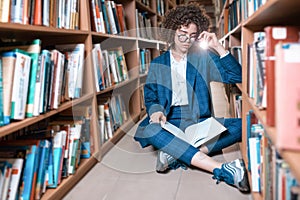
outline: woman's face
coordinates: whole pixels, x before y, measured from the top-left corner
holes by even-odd
[[[175,45],[174,48],[180,53],[187,53],[188,50],[192,45],[195,40],[197,40],[197,26],[193,23],[192,23],[187,26],[181,26],[181,28],[177,29],[175,33],[174,40]]]

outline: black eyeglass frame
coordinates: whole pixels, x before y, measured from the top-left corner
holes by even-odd
[[[178,40],[179,42],[183,43],[187,41],[188,40],[192,43],[196,41],[197,37],[195,34],[195,36],[191,36],[191,37],[185,34],[177,34]],[[184,40],[183,38],[184,36]]]

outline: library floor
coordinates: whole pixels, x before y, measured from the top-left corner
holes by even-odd
[[[155,170],[157,152],[150,147],[143,149],[134,141],[133,136],[136,127],[134,127],[103,157],[102,161],[95,166],[64,198],[64,200],[80,200],[84,199],[89,200],[158,200],[164,199],[167,200],[191,200],[198,199],[221,200],[248,200],[252,199],[251,194],[242,194],[235,188],[222,183],[217,185],[211,174],[197,169],[188,168],[187,170],[179,169],[170,172],[166,174],[158,174]],[[234,145],[224,149],[223,154],[214,156],[214,159],[221,161],[231,161],[241,156],[238,145]]]

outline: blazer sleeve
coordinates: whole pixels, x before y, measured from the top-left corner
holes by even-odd
[[[164,113],[164,107],[161,105],[160,104],[158,92],[159,92],[157,78],[158,78],[156,73],[158,72],[158,67],[156,63],[151,61],[147,77],[146,82],[144,86],[144,97],[146,110],[149,116],[153,115],[152,114],[152,113],[160,111]]]
[[[242,68],[238,61],[233,57],[231,53],[227,54],[226,56],[222,58],[218,55],[212,52],[209,52],[209,57],[210,73],[211,81],[216,81],[226,83],[241,83],[242,81]]]

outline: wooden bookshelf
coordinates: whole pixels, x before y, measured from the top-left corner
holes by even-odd
[[[67,101],[61,104],[58,109],[49,111],[36,117],[26,118],[24,120],[13,122],[7,125],[0,127],[0,138],[8,138],[17,131],[44,121],[47,121],[61,114],[68,113],[79,115],[85,115],[76,107],[91,107],[91,138],[93,149],[92,156],[88,159],[81,159],[80,166],[76,169],[76,173],[62,180],[61,184],[55,189],[48,189],[41,199],[62,199],[65,194],[76,185],[76,184],[97,162],[101,161],[102,156],[130,130],[146,113],[141,107],[139,86],[145,81],[147,74],[139,75],[139,48],[151,48],[152,58],[156,57],[165,46],[163,42],[154,39],[136,37],[136,26],[135,12],[136,8],[140,12],[146,12],[151,21],[151,26],[157,27],[159,22],[162,18],[157,12],[157,0],[149,0],[149,4],[145,5],[143,1],[135,0],[116,0],[115,3],[122,4],[124,8],[127,27],[127,35],[100,33],[93,30],[92,25],[92,10],[90,1],[83,1],[79,0],[79,29],[77,30],[35,25],[10,23],[4,23],[0,22],[0,38],[6,40],[14,40],[29,41],[38,38],[42,40],[42,49],[54,44],[85,43],[85,56],[82,95],[80,98]],[[105,50],[114,47],[122,46],[129,71],[129,80],[107,88],[97,93],[95,84],[93,63],[91,57],[91,52],[95,43],[100,43]],[[128,119],[113,133],[113,137],[103,144],[100,143],[99,135],[98,106],[99,99],[112,96],[115,92],[123,94],[127,94],[126,100],[128,103],[127,107],[129,112]],[[175,6],[176,2],[173,0],[168,0],[164,6],[165,11]]]
[[[224,33],[220,37],[220,41],[227,44],[229,48],[240,42],[242,49],[242,77],[243,81],[242,84],[237,84],[237,86],[242,93],[242,140],[241,147],[242,155],[247,165],[249,161],[247,150],[247,125],[246,116],[249,110],[251,110],[262,125],[265,131],[266,135],[274,146],[276,147],[277,140],[276,133],[276,126],[269,126],[266,121],[267,116],[265,108],[264,110],[256,106],[254,99],[249,97],[248,90],[248,72],[247,53],[248,44],[253,43],[254,37],[254,33],[258,31],[264,31],[264,27],[273,25],[284,26],[289,25],[296,26],[300,26],[299,19],[300,15],[299,11],[300,1],[294,0],[289,1],[279,0],[267,0],[266,3],[259,7],[249,16],[245,17],[245,9],[243,5],[249,1],[238,0],[242,2],[242,7],[241,13],[242,17],[240,23],[235,27],[228,31],[228,27],[223,27],[228,25],[228,8],[232,1],[230,0],[220,1],[218,5],[223,5],[223,8],[220,13],[218,27],[224,30],[219,30],[219,33]],[[294,151],[277,149],[282,157],[288,164],[297,181],[300,182],[300,171],[299,169],[300,151]],[[260,192],[252,192],[253,199],[259,200],[266,199],[265,191]],[[249,173],[249,180],[251,184],[251,173]],[[266,177],[261,177],[261,179],[266,179]],[[234,43],[230,41],[235,40]]]

